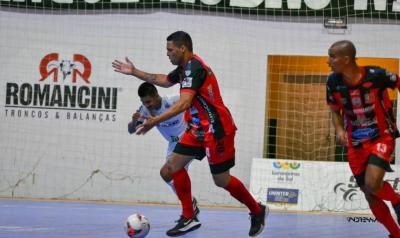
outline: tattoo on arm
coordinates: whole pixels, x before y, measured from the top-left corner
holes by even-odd
[[[157,80],[156,79],[156,75],[154,74],[147,73],[144,75],[144,79],[145,78],[147,82],[154,84],[155,84]]]

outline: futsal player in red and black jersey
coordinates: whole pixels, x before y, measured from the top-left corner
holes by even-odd
[[[175,84],[180,84],[180,100],[168,110],[158,116],[148,118],[137,130],[137,134],[144,134],[157,124],[185,111],[185,119],[188,125],[187,129],[181,137],[169,159],[161,169],[160,174],[167,183],[173,180],[178,198],[181,202],[183,211],[177,225],[166,232],[168,236],[179,236],[196,229],[201,225],[193,210],[190,179],[187,172],[184,168],[194,157],[200,160],[207,156],[213,179],[216,185],[225,189],[235,198],[249,208],[251,217],[251,224],[249,236],[255,236],[261,233],[264,228],[265,217],[269,209],[255,200],[240,180],[230,174],[230,170],[235,164],[235,153],[234,140],[236,127],[229,111],[223,102],[216,77],[211,68],[204,63],[202,59],[193,53],[192,40],[187,32],[177,31],[167,37],[167,54],[172,64],[178,67],[167,75],[161,74],[151,74],[137,69],[127,57],[125,63],[117,60],[112,63],[116,72],[132,75],[149,83],[164,87],[170,87]]]
[[[390,233],[389,237],[400,238],[400,230],[384,201],[390,201],[397,215],[398,223],[400,223],[400,197],[388,182],[383,180],[385,172],[392,172],[390,165],[396,139],[399,135],[392,112],[392,106],[387,89],[400,88],[400,79],[397,75],[378,67],[361,67],[356,64],[356,50],[354,44],[349,41],[339,41],[330,46],[328,64],[334,72],[329,75],[327,83],[327,101],[332,112],[332,120],[336,131],[338,142],[344,145],[347,143],[349,165],[360,188],[364,193],[370,208],[376,219],[384,225]]]

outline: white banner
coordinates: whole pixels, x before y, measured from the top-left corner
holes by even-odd
[[[327,211],[344,212],[369,213],[369,208],[363,194],[358,187],[347,163],[343,162],[325,162],[282,160],[254,158],[253,160],[250,184],[251,191],[257,200],[268,203],[271,208],[295,211]],[[400,191],[399,186],[400,177],[398,171],[400,170],[400,166],[391,166],[396,172],[390,173],[386,173],[385,180],[392,184],[397,193]]]

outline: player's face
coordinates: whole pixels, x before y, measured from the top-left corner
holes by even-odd
[[[173,65],[179,65],[182,63],[183,59],[183,49],[182,47],[178,47],[171,41],[167,41],[167,56],[168,56],[170,60]]]
[[[142,103],[147,109],[151,111],[151,110],[155,110],[159,109],[160,106],[158,101],[159,101],[157,96],[145,96],[140,98]]]
[[[340,73],[343,71],[343,67],[344,67],[346,63],[346,59],[339,51],[336,47],[331,47],[328,52],[328,60],[327,62],[332,71],[336,73]]]

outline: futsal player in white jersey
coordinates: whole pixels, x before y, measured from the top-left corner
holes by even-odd
[[[131,134],[135,133],[137,126],[143,123],[146,118],[158,116],[168,109],[180,99],[180,95],[174,95],[160,96],[155,86],[152,84],[145,82],[139,86],[138,91],[138,95],[142,103],[138,110],[132,115],[132,119],[128,125],[128,132]],[[180,137],[186,129],[187,125],[184,119],[184,113],[181,113],[173,117],[156,125],[156,127],[159,131],[162,136],[168,141],[168,146],[166,156],[167,160],[178,142]],[[192,200],[196,216],[199,212],[199,208],[197,206],[197,201],[193,196]],[[168,184],[172,189],[176,193],[172,180]],[[188,169],[189,164],[187,164],[185,168]]]

